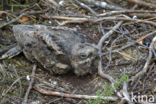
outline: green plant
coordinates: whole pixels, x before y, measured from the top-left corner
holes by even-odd
[[[112,96],[114,93],[114,89],[111,85],[110,83],[106,82],[105,81],[102,92],[101,90],[99,90],[96,92],[96,96]],[[123,83],[128,81],[128,79],[129,79],[127,74],[121,74],[119,78],[118,78],[114,84],[114,86],[116,90],[120,88]],[[88,104],[109,104],[109,101],[104,100],[106,101],[104,101],[99,98],[98,98],[94,100],[89,99],[91,100],[88,101]]]
[[[88,102],[88,104],[100,104],[101,100],[99,97],[98,98],[94,100],[90,99]],[[97,96],[101,96],[100,91],[99,89],[96,93]]]

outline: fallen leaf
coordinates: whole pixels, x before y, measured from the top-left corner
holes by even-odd
[[[17,21],[23,24],[25,24],[29,22],[31,20],[30,17],[26,16],[23,16]]]

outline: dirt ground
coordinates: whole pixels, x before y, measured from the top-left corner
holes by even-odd
[[[116,88],[118,93],[123,91],[122,87],[124,82],[128,83],[127,91],[130,96],[134,95],[139,96],[145,95],[144,101],[138,102],[138,99],[132,103],[127,101],[124,103],[122,98],[119,98],[116,93],[111,91],[111,84],[108,80],[101,77],[98,73],[98,65],[95,73],[79,77],[71,72],[64,75],[51,75],[48,73],[38,65],[35,72],[33,84],[29,94],[28,93],[28,98],[25,98],[30,82],[29,78],[31,77],[34,65],[35,64],[26,59],[23,53],[13,58],[9,59],[0,60],[0,104],[156,104],[156,41],[153,44],[152,58],[150,58],[150,61],[144,74],[140,76],[131,82],[125,80],[124,76],[129,80],[138,73],[144,69],[148,59],[149,59],[150,49],[151,44],[156,36],[156,11],[156,1],[152,0],[92,0],[98,2],[106,2],[110,5],[107,7],[98,6],[93,3],[89,3],[88,0],[67,0],[10,0],[9,8],[3,7],[1,1],[0,18],[0,55],[10,48],[16,45],[16,41],[13,35],[12,26],[18,24],[41,24],[49,26],[63,26],[71,28],[75,28],[86,35],[90,43],[98,44],[102,36],[106,34],[117,24],[122,20],[122,24],[104,41],[102,49],[102,60],[103,72],[108,74],[114,78],[119,85]],[[118,98],[116,101],[101,100],[99,97],[95,100],[90,100],[83,97],[81,98],[72,98],[64,96],[56,96],[39,92],[36,87],[50,91],[68,94],[75,94],[93,96],[114,96]],[[21,103],[26,99],[28,103]],[[110,13],[113,11],[119,11],[116,13]],[[82,5],[78,3],[83,3],[87,6]],[[152,103],[149,101],[152,96]],[[128,48],[122,48],[126,46]],[[91,8],[91,10],[87,8]],[[152,35],[148,34],[152,33]]]

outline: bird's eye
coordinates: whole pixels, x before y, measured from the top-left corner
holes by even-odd
[[[82,59],[84,59],[88,57],[86,54],[82,54],[81,52],[80,57]]]

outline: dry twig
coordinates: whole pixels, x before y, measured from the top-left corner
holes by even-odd
[[[24,98],[24,102],[23,100],[22,104],[27,104],[28,102],[28,98],[30,91],[32,88],[33,82],[34,84],[34,79],[36,68],[38,66],[34,65],[32,71],[31,77],[31,81],[29,82],[29,86],[26,92]]]
[[[17,21],[23,16],[25,16],[25,14],[21,14],[21,15],[10,21],[2,25],[0,25],[0,28],[3,28],[4,27]]]
[[[142,37],[141,37],[135,41],[123,46],[120,48],[112,50],[112,53],[118,52],[125,49],[138,43],[138,44],[143,45],[139,43],[141,42],[139,41],[141,41],[147,37],[154,35],[155,35],[156,31],[154,31],[150,33]],[[105,52],[107,53],[102,53],[102,56],[105,55],[109,54],[109,52]]]
[[[156,22],[146,20],[136,19],[129,18],[121,17],[102,17],[104,18],[95,19],[97,20],[93,22],[99,22],[105,20],[113,20],[126,21],[130,21],[140,23],[144,23],[152,25],[156,27]]]
[[[124,22],[121,21],[117,23],[108,33],[102,35],[104,36],[99,40],[98,45],[98,47],[100,50],[101,51],[103,43],[105,42],[103,41],[107,41],[105,40],[109,38],[108,37],[112,35],[117,28],[118,30],[119,26]]]
[[[63,25],[64,25],[72,23],[83,23],[87,22],[94,23],[98,23],[102,21],[107,20],[112,21],[110,20],[123,21],[130,21],[140,23],[144,23],[152,25],[156,27],[156,22],[146,20],[136,19],[122,17],[118,17],[114,16],[106,17],[97,18],[83,17],[74,17],[60,16],[41,16],[46,19],[51,19],[66,20],[60,24]]]
[[[124,96],[122,100],[124,101],[125,99],[128,103],[129,104],[133,104],[135,103],[131,102],[130,96],[128,92],[128,86],[127,82],[124,82],[123,84],[123,88],[122,92],[123,96]],[[123,104],[124,104],[124,103],[123,102]]]
[[[42,0],[39,2],[42,2],[49,6],[53,6],[59,7],[59,4],[54,0]],[[51,5],[51,4],[52,4],[53,5]]]
[[[117,15],[124,14],[136,13],[153,13],[151,14],[156,13],[156,11],[152,11],[142,10],[121,10],[119,11],[111,11],[103,13],[98,15],[98,17],[107,16]],[[142,14],[144,15],[146,14]]]
[[[86,2],[87,2],[101,8],[115,10],[120,10],[124,8],[121,8],[121,7],[109,4],[106,2],[102,1],[90,0],[86,0]]]
[[[58,92],[56,91],[46,90],[42,88],[35,86],[34,89],[39,92],[46,95],[55,96],[66,97],[70,98],[83,99],[88,99],[86,100],[91,99],[97,99],[97,98],[110,101],[115,101],[119,98],[115,97],[111,97],[97,96],[81,95],[77,94],[70,94]]]
[[[156,41],[156,36],[155,36],[152,41],[149,47],[149,54],[146,62],[144,66],[142,71],[138,72],[136,75],[132,77],[130,81],[134,82],[135,80],[143,75],[147,72],[149,64],[150,64],[152,58],[153,50],[154,45]]]
[[[41,11],[30,12],[26,12],[21,14],[14,19],[13,19],[10,21],[4,24],[0,25],[0,28],[2,28],[13,23],[18,21],[21,17],[29,15],[40,14],[45,13],[48,9]]]
[[[119,29],[119,26],[124,22],[122,21],[121,21],[117,23],[108,33],[104,34],[103,35],[99,42],[98,43],[97,48],[99,49],[99,53],[100,59],[98,67],[98,73],[101,77],[106,79],[110,81],[112,86],[112,87],[119,97],[120,97],[122,96],[118,93],[117,92],[115,87],[114,86],[115,82],[116,82],[114,78],[108,74],[107,74],[103,72],[102,59],[102,53],[101,55],[102,51],[102,48],[103,44],[106,40],[106,38],[107,40],[109,36],[110,37],[114,32],[118,27]]]
[[[149,8],[156,8],[156,5],[151,3],[146,2],[141,0],[128,0],[128,1],[139,5],[148,7]]]
[[[75,2],[83,8],[87,10],[93,14],[95,16],[97,16],[97,13],[91,8],[85,4],[81,2],[78,0],[74,0]]]

